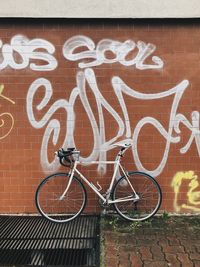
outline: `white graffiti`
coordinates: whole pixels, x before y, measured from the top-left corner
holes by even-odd
[[[136,68],[141,70],[148,69],[159,69],[163,67],[164,63],[158,56],[152,56],[150,59],[153,64],[147,63],[144,62],[156,51],[156,45],[139,41],[136,43],[132,40],[126,40],[125,42],[121,42],[109,39],[101,39],[96,46],[92,39],[86,36],[78,35],[70,38],[66,41],[63,47],[63,54],[65,58],[71,61],[76,61],[84,59],[87,61],[81,62],[77,65],[81,68],[84,68],[98,66],[104,63],[109,64],[118,62],[125,66],[131,66],[135,65]],[[17,70],[24,69],[28,67],[32,70],[37,71],[51,71],[57,68],[58,64],[57,60],[53,55],[55,51],[55,48],[53,44],[46,40],[38,38],[30,40],[25,35],[16,35],[11,39],[10,44],[3,44],[2,40],[0,40],[1,55],[0,56],[0,70],[10,67]],[[76,52],[78,49],[86,47],[87,51]],[[111,59],[107,54],[110,52],[112,55]],[[93,61],[88,62],[90,59]],[[35,62],[29,63],[34,60]]]
[[[167,129],[156,119],[152,117],[148,116],[141,119],[137,124],[133,132],[133,137],[132,135],[133,143],[133,154],[136,166],[137,166],[138,170],[146,172],[156,177],[161,173],[165,166],[168,158],[171,143],[176,143],[180,142],[180,136],[173,136],[173,130],[180,134],[177,130],[181,122],[183,122],[180,118],[178,121],[177,117],[180,114],[177,114],[177,109],[181,98],[189,83],[186,79],[173,88],[163,92],[151,94],[146,94],[138,92],[134,90],[129,87],[118,77],[114,77],[112,83],[121,105],[124,114],[124,118],[127,124],[126,128],[127,128],[130,135],[130,128],[129,121],[127,115],[127,109],[124,102],[122,92],[127,95],[134,97],[134,98],[146,100],[161,99],[166,98],[164,97],[175,96],[172,103],[170,116],[169,120],[168,129]],[[141,131],[144,126],[149,124],[152,125],[161,135],[164,139],[166,143],[162,159],[157,168],[153,170],[149,170],[144,167],[140,159],[138,151],[138,139]]]
[[[96,46],[92,39],[86,36],[78,35],[79,36],[74,36],[66,41],[63,47],[63,54],[65,58],[71,61],[76,61],[85,59],[85,61],[79,63],[78,66],[81,68],[85,68],[97,66],[101,65],[104,63],[110,64],[118,62],[125,66],[131,66],[135,65],[136,68],[141,70],[148,69],[159,69],[163,67],[163,62],[158,56],[154,56],[150,59],[154,64],[145,64],[146,59],[154,53],[156,46],[150,43],[146,43],[142,41],[135,42],[131,40],[126,40],[125,42],[121,42],[109,39],[101,39]],[[80,51],[76,50],[85,48],[88,50]]]
[[[67,113],[66,128],[66,133],[63,142],[63,147],[76,146],[74,135],[76,121],[75,106],[78,98],[80,99],[91,126],[91,130],[93,134],[93,148],[90,154],[86,157],[80,159],[88,164],[93,160],[106,160],[108,151],[114,148],[114,144],[120,140],[128,140],[133,142],[133,149],[132,149],[134,160],[138,170],[147,172],[156,177],[162,172],[167,162],[171,144],[175,144],[180,142],[181,138],[180,124],[184,125],[191,131],[191,135],[186,145],[180,149],[180,153],[186,153],[195,140],[198,152],[200,152],[200,147],[199,112],[194,110],[191,114],[193,122],[189,122],[183,114],[177,113],[181,97],[189,84],[188,80],[184,80],[171,89],[162,92],[149,94],[139,92],[125,84],[121,78],[116,76],[112,78],[111,82],[112,88],[120,104],[123,116],[114,109],[104,97],[98,87],[95,74],[93,70],[88,68],[77,73],[76,82],[76,86],[71,92],[69,99],[61,99],[54,102],[54,103],[40,120],[36,120],[37,114],[33,105],[34,97],[38,90],[45,90],[45,96],[37,106],[36,109],[42,111],[48,104],[52,97],[53,89],[49,80],[41,78],[33,82],[29,89],[27,97],[27,112],[29,120],[33,127],[38,129],[46,127],[42,142],[41,153],[41,163],[44,170],[49,170],[58,168],[59,164],[56,160],[49,162],[48,157],[48,145],[52,138],[53,145],[57,145],[61,129],[60,122],[52,117],[58,109],[62,109]],[[142,118],[132,131],[129,117],[130,113],[124,99],[124,95],[128,95],[134,99],[140,99],[146,101],[153,100],[162,100],[167,97],[173,97],[169,119],[169,123],[166,129],[160,121],[153,117],[147,116]],[[162,158],[158,165],[153,171],[145,168],[139,154],[138,143],[139,137],[143,138],[141,132],[146,125],[150,125],[155,128],[162,137],[165,144]],[[111,115],[117,126],[117,133],[110,139],[106,141],[106,134],[105,119],[103,111],[105,109]],[[98,120],[96,119],[89,100],[86,93],[86,86],[89,87],[94,96],[98,112]],[[106,165],[99,164],[98,171],[106,171]]]
[[[0,40],[1,55],[0,58],[0,70],[4,70],[7,66],[17,70],[24,69],[28,67],[32,70],[37,71],[50,71],[55,70],[58,64],[56,59],[53,55],[55,48],[53,44],[48,41],[43,39],[38,39],[40,38],[30,40],[23,35],[15,35],[11,40],[10,44],[3,44],[2,40]],[[35,61],[34,63],[30,63],[30,61]]]

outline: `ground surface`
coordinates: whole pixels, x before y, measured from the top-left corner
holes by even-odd
[[[200,267],[200,216],[190,217],[169,217],[166,213],[163,216],[144,223],[126,223],[117,219],[112,217],[108,218],[107,217],[102,219],[101,227],[102,239],[102,261],[101,265],[104,267],[141,267],[145,266],[160,267],[170,266],[175,267]]]

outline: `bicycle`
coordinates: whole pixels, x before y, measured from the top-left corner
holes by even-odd
[[[91,164],[99,163],[114,164],[114,169],[112,178],[109,186],[105,194],[101,193],[102,187],[97,181],[97,187],[85,177],[77,168],[78,164],[83,163],[79,161],[80,152],[74,148],[68,148],[67,150],[61,149],[56,152],[56,154],[61,164],[66,167],[70,167],[69,173],[65,173],[59,172],[51,175],[42,180],[36,191],[35,198],[36,206],[41,215],[53,222],[63,223],[68,222],[74,219],[82,213],[86,205],[87,199],[87,194],[84,182],[99,196],[101,204],[104,208],[113,205],[117,213],[123,218],[129,221],[144,221],[154,216],[159,209],[162,201],[162,194],[161,189],[157,181],[147,173],[137,171],[129,172],[125,170],[121,163],[121,159],[128,148],[132,146],[131,144],[115,144],[121,147],[118,153],[115,161],[91,161]],[[119,179],[115,179],[118,172],[119,169],[123,174]],[[78,174],[78,178],[73,174]]]

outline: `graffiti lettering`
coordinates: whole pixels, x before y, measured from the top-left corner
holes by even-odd
[[[72,91],[69,100],[61,99],[55,102],[41,120],[37,121],[34,115],[33,99],[37,91],[43,86],[45,90],[45,95],[41,102],[36,108],[41,111],[48,103],[51,98],[53,90],[51,84],[48,80],[42,78],[37,80],[30,86],[27,98],[27,111],[29,120],[33,127],[38,129],[47,125],[42,143],[42,150],[41,162],[44,169],[48,169],[53,166],[58,167],[57,162],[53,161],[52,163],[48,162],[47,149],[50,136],[53,132],[53,143],[55,146],[59,139],[60,127],[59,121],[51,118],[57,109],[62,108],[67,113],[66,130],[66,136],[62,147],[75,146],[74,134],[75,126],[75,117],[74,106],[77,98],[79,97],[82,103],[91,125],[94,143],[92,153],[86,158],[80,159],[88,163],[92,160],[106,160],[107,151],[113,149],[115,142],[123,138],[132,140],[133,144],[133,156],[138,170],[145,171],[157,177],[162,171],[167,161],[171,144],[180,142],[180,136],[173,136],[174,132],[178,133],[179,125],[183,121],[177,111],[180,100],[189,83],[186,79],[173,88],[163,92],[150,94],[141,93],[129,87],[118,77],[113,77],[112,82],[112,86],[122,109],[123,115],[121,117],[102,95],[98,87],[94,71],[91,68],[77,74],[77,85]],[[170,115],[168,129],[165,129],[163,125],[155,118],[147,116],[140,120],[137,124],[132,134],[128,110],[123,97],[123,93],[136,99],[148,100],[165,98],[169,96],[174,96]],[[153,170],[147,170],[143,165],[138,152],[138,138],[143,127],[148,124],[156,128],[166,142],[165,148],[163,152],[163,157],[157,168]],[[102,111],[103,107],[107,110],[117,124],[117,134],[109,140],[106,140],[105,118]],[[85,90],[86,82],[94,95],[96,101],[99,121],[96,120]],[[106,165],[99,165],[98,170],[106,170]],[[196,134],[191,126],[192,136]],[[191,141],[189,141],[187,147],[191,146]],[[183,149],[180,151],[185,154],[186,150]],[[46,155],[44,158],[44,151],[46,151]]]
[[[7,112],[2,112],[4,113],[0,113],[0,140],[1,140],[8,136],[12,130],[14,126],[14,119],[11,113]],[[13,104],[15,104],[15,102],[9,98],[3,95],[4,85],[0,85],[0,99],[3,99]],[[7,128],[6,126],[7,124]],[[8,126],[9,125],[11,126]]]
[[[173,177],[171,185],[173,187],[175,195],[174,202],[173,201],[174,209],[178,212],[180,212],[181,209],[185,209],[193,211],[200,212],[200,191],[197,191],[198,187],[199,189],[199,185],[198,176],[193,172],[195,171],[188,171],[186,172],[179,172]],[[179,204],[178,201],[178,199],[180,191],[181,186],[184,181],[188,181],[187,202],[186,200],[184,204]]]
[[[0,41],[1,55],[0,70],[2,70],[9,66],[14,69],[18,70],[27,68],[29,66],[31,70],[38,71],[49,71],[54,70],[57,66],[57,61],[53,55],[52,55],[55,51],[55,47],[49,42],[43,39],[34,39],[30,40],[26,37],[22,35],[15,35],[11,40],[10,44],[3,44],[1,39]],[[35,60],[39,61],[39,64],[33,63],[29,63],[30,60]],[[43,64],[40,63],[43,62]]]
[[[177,122],[177,114],[176,114],[179,103],[182,96],[189,83],[186,79],[173,88],[163,92],[151,94],[146,94],[138,92],[134,90],[129,87],[118,77],[114,77],[112,81],[113,86],[116,94],[120,102],[124,115],[124,119],[127,125],[126,127],[129,137],[130,135],[130,126],[127,124],[129,121],[127,113],[127,109],[124,102],[122,92],[132,97],[145,100],[162,99],[172,95],[174,97],[172,105],[171,110],[168,129],[166,130],[160,122],[156,119],[152,117],[145,117],[138,122],[134,130],[133,135],[133,154],[136,165],[138,169],[142,171],[147,172],[154,176],[158,176],[162,171],[167,161],[169,153],[171,143],[178,143],[180,140],[180,136],[173,136],[174,127],[178,128],[178,126],[181,121]],[[166,141],[165,149],[163,155],[161,162],[155,170],[147,170],[143,165],[140,158],[138,151],[138,145],[137,145],[140,132],[144,126],[149,124],[156,128],[156,129]]]
[[[191,124],[183,114],[177,114],[175,124],[174,123],[175,130],[179,135],[180,131],[180,125],[181,123],[187,127],[192,133],[187,143],[180,151],[182,153],[186,153],[189,149],[193,141],[195,141],[199,157],[200,155],[200,128],[199,130],[200,124],[200,115],[198,111],[193,111],[191,114],[191,122],[192,120]]]
[[[117,62],[125,66],[131,66],[135,65],[137,69],[143,70],[146,69],[159,69],[163,67],[163,61],[158,57],[154,55],[151,59],[154,64],[144,64],[145,60],[152,55],[156,48],[156,46],[149,43],[147,44],[141,41],[135,42],[131,40],[128,40],[124,42],[115,41],[110,39],[103,39],[99,41],[95,48],[95,43],[88,37],[80,35],[81,36],[74,36],[66,41],[63,47],[63,54],[65,58],[71,61],[77,61],[82,59],[86,59],[87,61],[78,63],[79,68],[84,68],[102,65],[104,63],[110,64]],[[87,49],[86,51],[76,52],[75,50],[85,47]],[[107,52],[112,52],[112,58],[107,57]],[[136,55],[131,56],[131,52],[137,49]],[[88,58],[92,60],[91,62],[88,62]]]

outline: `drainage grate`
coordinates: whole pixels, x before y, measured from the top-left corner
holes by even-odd
[[[52,223],[40,217],[36,217],[0,216],[0,266],[67,266],[74,267],[74,266],[95,267],[99,267],[100,257],[99,216],[81,216],[75,220],[66,224],[58,224]]]

